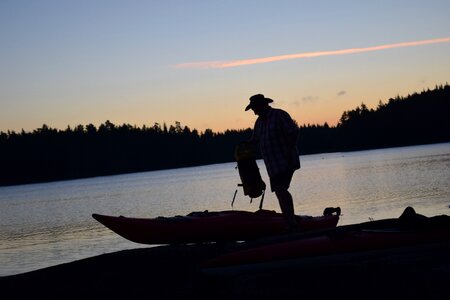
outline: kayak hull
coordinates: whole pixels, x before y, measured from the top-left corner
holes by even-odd
[[[204,262],[204,267],[211,268],[216,268],[241,265],[256,264],[313,257],[352,252],[376,250],[440,242],[450,242],[450,216],[437,216],[426,220],[422,219],[420,225],[406,226],[400,219],[388,219],[372,222],[343,226],[320,232],[301,234],[284,239],[274,239],[254,245],[242,245],[241,249],[237,249],[231,252]]]
[[[260,210],[256,212],[240,211],[200,212],[195,212],[186,216],[147,218],[131,218],[120,216],[109,216],[97,214],[92,214],[93,218],[119,235],[133,242],[145,244],[164,244],[233,241],[243,241],[273,235],[281,234],[286,232],[286,224],[282,215],[273,211],[265,210]],[[318,216],[320,217],[297,216],[297,220],[300,230],[305,231],[324,229],[336,227],[339,220],[339,215]]]

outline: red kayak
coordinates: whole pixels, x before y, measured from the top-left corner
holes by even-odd
[[[137,243],[148,244],[198,243],[203,242],[237,241],[241,241],[285,233],[287,228],[283,215],[274,211],[261,210],[254,212],[243,211],[193,212],[186,216],[148,218],[134,218],[110,216],[93,214],[93,218],[124,238]],[[333,228],[338,224],[340,209],[331,214],[329,208],[326,215],[317,217],[305,216],[296,216],[301,231],[306,231]]]
[[[211,268],[272,262],[277,261],[298,259],[316,256],[362,251],[417,245],[427,243],[450,241],[450,217],[445,215],[428,218],[420,215],[410,215],[404,218],[383,220],[339,227],[329,230],[318,232],[294,235],[289,237],[277,239],[268,239],[257,244],[251,242],[247,245],[243,244],[236,250],[205,262],[204,266]]]

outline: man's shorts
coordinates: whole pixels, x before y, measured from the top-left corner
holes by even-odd
[[[295,170],[289,170],[287,171],[279,174],[275,176],[270,178],[270,183],[272,192],[276,192],[278,190],[285,190],[289,189],[292,178]]]

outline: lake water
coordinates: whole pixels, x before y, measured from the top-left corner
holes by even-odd
[[[231,201],[239,179],[235,162],[206,166],[47,183],[5,187],[0,187],[0,276],[15,274],[115,251],[148,246],[136,244],[120,237],[90,218],[92,213],[141,217],[149,217],[183,215],[193,211],[231,210]],[[324,208],[330,206],[340,206],[343,213],[338,226],[377,219],[398,217],[407,206],[413,206],[418,213],[430,216],[450,213],[450,143],[364,151],[301,156],[302,169],[295,173],[291,187],[297,214],[321,215]],[[254,211],[258,209],[259,200],[251,202],[239,190],[233,209]],[[280,211],[274,194],[267,192],[263,208]],[[263,163],[258,161],[264,181],[269,182]]]

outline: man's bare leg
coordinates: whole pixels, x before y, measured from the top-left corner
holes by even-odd
[[[281,210],[286,221],[290,229],[296,229],[297,227],[297,223],[295,219],[293,200],[292,196],[288,190],[286,189],[280,189],[276,191],[275,192],[275,193],[278,199]]]

